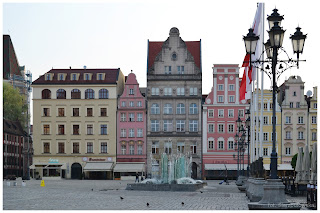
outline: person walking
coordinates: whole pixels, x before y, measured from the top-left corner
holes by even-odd
[[[138,182],[139,184],[139,175],[140,174],[136,173],[136,178],[135,182]]]

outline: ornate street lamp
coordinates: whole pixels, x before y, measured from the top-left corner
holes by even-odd
[[[298,65],[299,59],[299,54],[303,52],[304,44],[305,43],[306,35],[302,35],[304,34],[300,31],[302,29],[299,27],[297,27],[295,32],[294,35],[291,35],[290,38],[292,40],[292,44],[294,53],[297,53],[297,66],[299,69],[299,63]]]
[[[279,26],[279,22],[274,22],[274,26],[268,31],[269,35],[270,43],[272,48],[278,48],[282,47],[282,46],[284,35],[285,30],[284,30]]]
[[[253,34],[253,29],[251,28],[250,27],[249,32],[246,36],[243,36],[243,39],[245,43],[246,53],[249,54],[250,54],[250,69],[251,67],[251,54],[254,54],[256,49],[257,43],[259,39],[259,35],[258,37],[254,32]]]
[[[283,16],[279,16],[281,15],[276,11],[279,11],[275,8],[273,11],[273,12],[270,16],[269,15],[267,19],[269,24],[269,29],[272,29],[273,25],[274,27],[274,22],[278,22],[278,25],[281,26],[281,21],[283,20]]]
[[[272,59],[273,53],[273,48],[272,50],[270,40],[269,38],[265,44],[264,43],[265,49],[265,53],[266,51],[267,57],[268,59]]]

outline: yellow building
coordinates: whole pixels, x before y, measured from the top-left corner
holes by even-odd
[[[309,133],[309,146],[310,144],[309,150],[312,151],[312,145],[317,142],[317,87],[313,87],[313,95],[310,99],[309,117],[309,126],[310,124]]]
[[[66,178],[79,179],[85,177],[91,179],[112,179],[112,169],[116,160],[116,121],[117,97],[122,94],[124,85],[124,77],[120,69],[52,69],[33,82],[33,132],[34,140],[33,144],[34,152],[33,164],[30,168],[32,178],[55,179]]]

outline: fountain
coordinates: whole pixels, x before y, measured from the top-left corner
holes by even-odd
[[[189,159],[184,155],[180,153],[177,155],[168,155],[164,152],[161,156],[161,179],[158,179],[156,174],[153,178],[143,180],[141,183],[137,183],[127,184],[126,190],[131,190],[156,191],[194,191],[203,187],[206,183],[200,180],[195,180],[191,178],[191,174],[192,156],[189,157]]]

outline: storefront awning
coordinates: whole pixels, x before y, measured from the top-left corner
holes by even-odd
[[[227,170],[237,170],[238,166],[237,164],[205,164],[205,170],[226,170],[227,167]],[[246,171],[247,165],[248,164],[244,164],[244,167]],[[242,164],[241,167],[242,169]]]
[[[117,163],[113,170],[115,172],[144,172],[144,170],[145,164],[143,163]]]
[[[83,170],[86,171],[111,171],[112,169],[113,162],[96,162],[92,163],[87,163],[84,168]]]
[[[290,171],[288,170],[293,170],[292,166],[290,165],[292,164],[278,164],[277,169],[277,170],[281,171],[279,170],[283,171],[284,170]],[[264,169],[269,171],[270,169],[270,164],[264,164],[263,167],[264,165]]]
[[[59,167],[61,167],[61,169],[66,169],[66,164],[62,164],[60,163],[56,164],[52,163],[35,163],[31,165],[30,164],[29,169],[35,169],[40,168],[38,169],[47,168],[52,168],[52,166]]]

